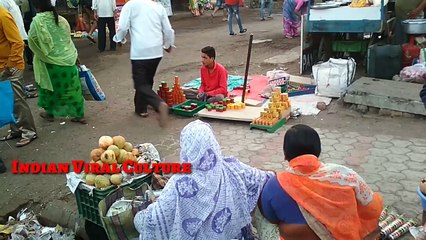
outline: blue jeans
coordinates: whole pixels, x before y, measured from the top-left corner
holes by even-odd
[[[271,16],[272,14],[273,4],[273,0],[260,0],[260,16],[263,20],[264,16],[264,12],[266,1],[268,1],[268,16]]]
[[[232,24],[233,24],[232,22],[234,14],[238,24],[241,33],[243,31],[243,27],[241,21],[239,10],[239,5],[234,5],[236,6],[226,6],[228,10],[228,24],[229,32],[232,33],[233,33]]]

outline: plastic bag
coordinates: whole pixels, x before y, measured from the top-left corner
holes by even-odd
[[[417,227],[410,227],[409,232],[410,230],[411,235],[416,239],[414,240],[426,240],[426,228],[424,226],[421,226]]]
[[[356,70],[356,64],[355,60],[351,58],[347,59],[336,59],[330,58],[329,61],[323,63],[317,64],[312,67],[313,76],[317,85],[316,92],[318,96],[333,97],[338,98],[343,96],[346,92],[348,87],[352,82],[354,78]]]
[[[420,63],[412,66],[409,66],[402,69],[400,73],[400,77],[402,78],[402,81],[418,83],[425,84],[426,82],[426,67],[424,63]]]
[[[16,120],[14,116],[14,95],[11,83],[8,79],[7,81],[1,81],[0,84],[0,110],[1,108],[0,115],[0,127],[2,127],[7,124],[12,123],[16,123]]]
[[[273,69],[275,70],[269,71],[267,72],[268,84],[273,86],[273,87],[286,84],[290,79],[290,75],[284,71],[283,70],[279,70]]]
[[[79,76],[81,81],[83,96],[87,101],[105,101],[106,99],[105,93],[104,93],[96,79],[91,70],[84,65],[80,65],[79,68]]]

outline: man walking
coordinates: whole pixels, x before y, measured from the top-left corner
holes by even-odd
[[[93,4],[92,8],[94,12],[95,19],[97,20],[98,32],[98,48],[100,52],[104,52],[106,47],[106,28],[107,26],[109,31],[110,47],[111,52],[116,50],[116,44],[113,40],[113,36],[116,34],[115,27],[115,21],[114,17],[116,10],[116,4],[115,0],[93,0]]]
[[[160,126],[164,127],[167,121],[168,115],[168,106],[152,89],[154,82],[154,77],[158,66],[163,56],[163,51],[170,52],[174,43],[175,34],[169,21],[167,13],[163,6],[151,0],[131,0],[124,5],[121,12],[118,31],[114,38],[114,42],[126,43],[126,35],[129,30],[132,43],[131,44],[130,57],[132,65],[132,71],[135,91],[134,101],[136,114],[142,117],[148,117],[147,105],[152,106],[156,112],[160,113]]]
[[[228,14],[228,25],[229,33],[231,36],[236,35],[233,30],[233,18],[234,14],[237,21],[239,27],[240,33],[244,33],[247,32],[247,29],[243,28],[243,26],[241,20],[239,9],[241,3],[240,0],[225,0],[225,4],[227,8]]]
[[[267,18],[272,18],[273,2],[273,0],[260,0],[260,15],[261,21],[264,21],[265,19],[265,6],[267,3],[268,7],[268,14]]]
[[[30,26],[32,22],[33,17],[35,17],[36,13],[36,11],[31,0],[16,0],[17,5],[19,6],[23,16],[23,22],[25,31],[28,32],[30,28]],[[28,45],[28,41],[24,37],[25,47],[24,52],[26,60],[27,66],[28,66],[31,71],[33,67],[33,54],[31,50]]]
[[[18,29],[12,16],[6,9],[0,6],[0,81],[10,80],[11,82],[14,94],[14,114],[17,120],[17,124],[11,124],[9,133],[4,137],[0,139],[1,141],[5,141],[18,138],[22,138],[15,144],[18,148],[26,145],[37,138],[34,120],[30,109],[25,99],[25,95],[22,84],[23,84],[24,60],[23,55],[24,47],[24,43]]]

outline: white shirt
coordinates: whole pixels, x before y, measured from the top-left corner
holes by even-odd
[[[116,9],[116,1],[114,0],[92,0],[92,9],[97,12],[98,17],[104,18],[109,17],[114,17],[114,12]]]
[[[166,49],[174,45],[175,33],[170,24],[167,13],[163,6],[160,4],[151,0],[131,0],[124,5],[121,11],[118,30],[113,39],[116,42],[125,43],[127,32],[130,31],[131,42],[130,59],[135,60],[153,59],[163,57],[163,47]]]
[[[23,18],[20,10],[19,7],[14,0],[0,0],[0,6],[4,7],[5,9],[9,11],[12,16],[13,17],[16,24],[23,40],[28,40],[28,37],[24,27]]]

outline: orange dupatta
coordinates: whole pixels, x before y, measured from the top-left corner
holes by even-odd
[[[297,203],[297,204],[308,212],[326,227],[336,239],[355,240],[362,239],[372,232],[376,230],[378,226],[378,220],[383,207],[382,197],[370,189],[361,177],[352,170],[343,166],[335,164],[322,164],[317,157],[313,155],[303,155],[291,160],[287,171],[277,174],[278,180],[281,186]]]

